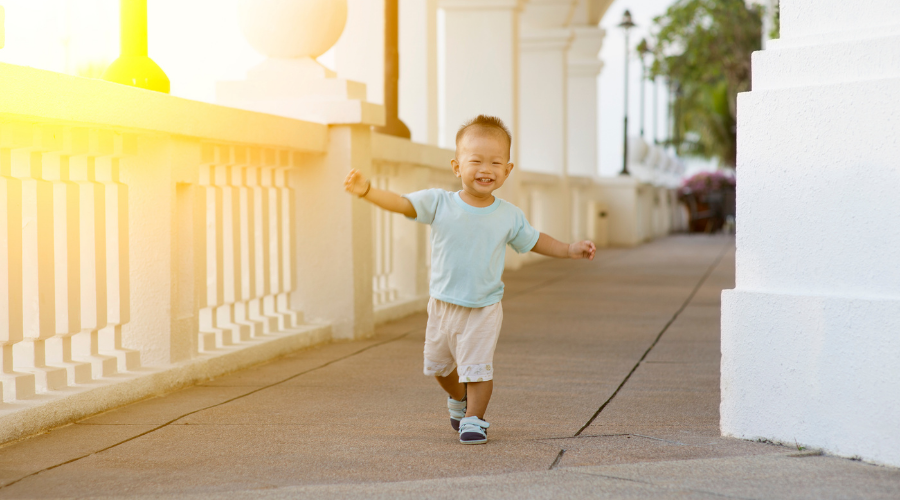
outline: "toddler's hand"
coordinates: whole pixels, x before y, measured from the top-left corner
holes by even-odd
[[[344,187],[345,191],[358,196],[363,194],[367,189],[368,185],[367,181],[359,171],[355,169],[351,169],[344,181]]]
[[[575,259],[579,259],[586,258],[590,260],[593,260],[596,251],[596,247],[594,243],[585,239],[584,241],[573,243],[569,245],[568,253],[570,258]]]

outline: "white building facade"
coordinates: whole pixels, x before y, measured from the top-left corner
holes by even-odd
[[[900,4],[894,0],[781,0],[781,39],[769,41],[765,50],[753,55],[753,91],[739,96],[736,288],[722,293],[722,434],[751,439],[761,438],[822,449],[829,453],[900,466],[900,270],[900,122]]]

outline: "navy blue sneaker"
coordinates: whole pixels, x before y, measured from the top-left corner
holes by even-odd
[[[467,406],[466,398],[464,397],[462,401],[458,401],[450,397],[448,397],[447,405],[450,413],[450,422],[454,431],[459,431],[460,420],[465,417]]]
[[[482,420],[475,416],[470,417],[465,417],[460,420],[459,435],[459,441],[463,444],[483,444],[487,442],[486,429],[491,425],[487,422]]]

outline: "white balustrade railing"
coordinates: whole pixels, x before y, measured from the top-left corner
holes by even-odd
[[[0,65],[0,251],[0,402],[24,402],[26,407],[117,380],[114,375],[134,376],[145,363],[153,372],[181,361],[214,356],[229,349],[293,331],[303,323],[303,315],[291,305],[291,294],[297,289],[297,206],[290,173],[321,160],[327,148],[327,126],[202,104],[104,82],[75,78],[9,65]],[[17,410],[0,404],[0,416]],[[35,400],[37,393],[52,397]]]
[[[137,353],[122,348],[121,329],[129,321],[128,250],[128,188],[120,181],[120,159],[136,152],[136,136],[105,129],[3,120],[0,124],[0,176],[4,185],[4,247],[0,265],[3,270],[2,308],[2,375],[4,400],[28,398],[36,391],[45,392],[115,374],[119,370],[134,369],[138,364]]]
[[[140,366],[140,352],[123,348],[123,329],[128,327],[133,286],[129,261],[129,228],[133,220],[145,221],[167,215],[164,202],[156,205],[157,212],[130,212],[129,193],[141,188],[121,182],[121,160],[139,155],[140,134],[107,129],[5,120],[0,121],[0,179],[3,195],[2,231],[5,241],[0,256],[2,321],[0,380],[5,401],[21,399],[133,370]],[[199,158],[194,183],[176,184],[175,218],[185,219],[184,211],[195,215],[174,230],[176,252],[191,256],[176,255],[176,288],[191,288],[177,273],[191,268],[200,292],[194,297],[175,293],[173,320],[197,317],[197,339],[180,339],[188,348],[173,349],[172,359],[184,358],[292,328],[300,324],[302,314],[290,308],[289,294],[294,289],[293,214],[294,201],[287,172],[301,161],[296,151],[247,145],[194,142],[181,153]],[[196,242],[193,252],[183,244],[192,239]]]
[[[349,168],[361,168],[377,187],[403,193],[434,187],[457,191],[461,184],[449,168],[454,151],[371,132],[367,125],[326,125],[199,103],[118,85],[0,64],[0,298],[0,418],[99,387],[211,360],[316,329],[315,338],[361,338],[372,334],[373,325],[424,309],[428,296],[431,229],[344,194],[340,183]],[[502,195],[520,206],[538,229],[562,239],[579,239],[589,235],[595,205],[618,196],[609,211],[623,214],[615,224],[644,225],[648,208],[633,208],[653,192],[663,204],[672,190],[632,180],[615,180],[616,196],[602,180],[517,171]],[[669,226],[663,209],[641,233],[664,233]],[[0,439],[12,439],[28,430],[0,430]],[[529,255],[509,259],[513,266],[539,257]],[[152,383],[138,394],[151,395]],[[64,423],[71,416],[45,422]],[[205,376],[204,367],[191,377]]]
[[[396,301],[399,296],[396,284],[392,283],[391,276],[394,271],[394,235],[393,228],[396,215],[383,210],[373,210],[373,251],[374,265],[373,288],[373,304],[377,307]],[[387,190],[391,189],[391,179],[398,177],[398,171],[401,167],[395,164],[373,163],[371,182],[372,187]]]
[[[299,162],[297,154],[287,150],[223,144],[202,144],[199,171],[199,199],[205,231],[205,294],[201,295],[199,347],[204,351],[235,344],[274,332],[287,330],[299,324],[299,313],[290,309],[288,296],[293,288],[293,271],[292,218],[293,196],[286,172]]]
[[[394,214],[381,210],[373,210],[373,302],[377,324],[400,316],[421,309],[428,297],[428,275],[430,267],[430,227],[409,221],[399,214]],[[380,134],[373,132],[372,141],[373,154],[371,179],[373,187],[388,189],[400,193],[406,193],[429,188],[440,188],[454,191],[459,189],[459,182],[450,169],[450,161],[454,155],[453,151]]]

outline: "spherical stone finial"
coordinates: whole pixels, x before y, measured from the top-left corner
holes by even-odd
[[[304,57],[316,58],[332,47],[340,37],[347,20],[347,0],[239,0],[238,9],[241,29],[245,37],[254,49],[270,58],[293,59]]]

